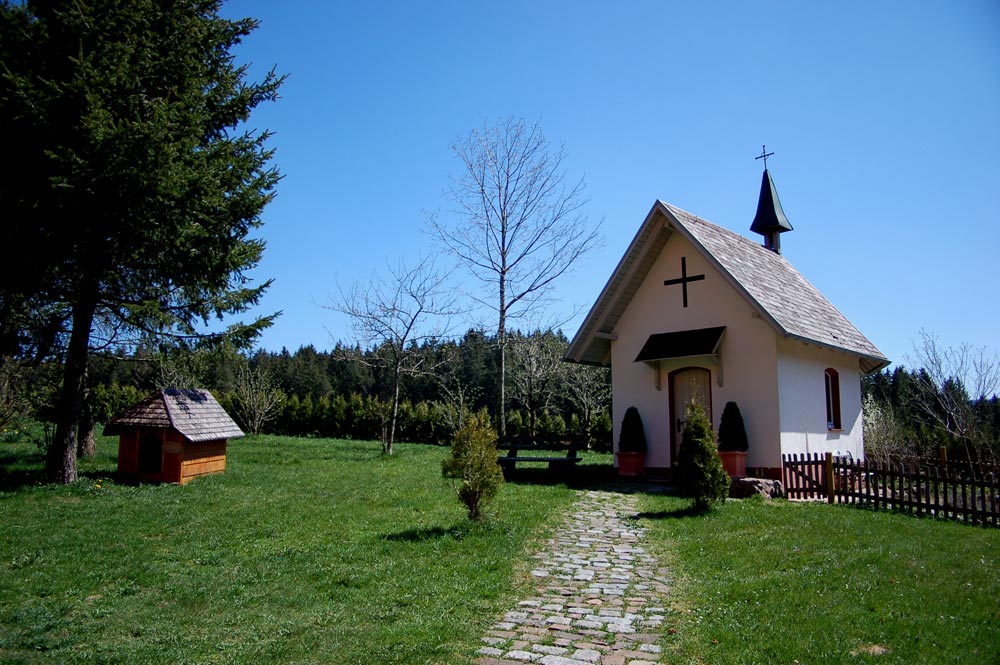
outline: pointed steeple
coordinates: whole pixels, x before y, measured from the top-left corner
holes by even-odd
[[[766,157],[771,155],[765,151],[760,158],[764,158],[765,164],[756,215],[751,226],[751,231],[763,235],[765,239],[764,246],[769,249],[780,254],[780,234],[793,229],[783,212],[777,192],[766,165]]]

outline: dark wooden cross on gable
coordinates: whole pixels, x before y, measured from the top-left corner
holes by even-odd
[[[681,263],[682,275],[680,278],[665,280],[664,283],[665,286],[680,284],[682,285],[683,297],[683,307],[688,308],[688,295],[687,286],[688,282],[701,281],[705,279],[705,274],[688,276],[686,270],[686,257],[681,257]]]

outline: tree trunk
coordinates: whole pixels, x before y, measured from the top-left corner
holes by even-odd
[[[505,408],[506,404],[505,387],[505,351],[506,347],[505,324],[505,317],[503,312],[501,312],[498,330],[498,391],[497,414],[497,429],[499,441],[506,441],[506,417]]]
[[[77,451],[76,438],[79,425],[84,392],[90,333],[93,321],[96,305],[92,300],[74,303],[72,319],[72,330],[65,360],[63,380],[57,412],[55,437],[48,452],[47,461],[47,472],[53,482],[68,484],[75,482],[77,478],[76,455]]]
[[[502,259],[501,269],[499,277],[499,316],[497,340],[498,346],[498,384],[497,425],[498,439],[501,443],[506,441],[506,406],[505,383],[506,319],[506,255]],[[501,226],[502,246],[506,248],[506,222]]]
[[[80,422],[77,435],[77,458],[93,457],[96,453],[96,445],[95,426],[93,408],[90,399],[89,375],[85,373]]]
[[[393,388],[390,426],[386,441],[383,445],[383,453],[389,455],[393,454],[394,437],[396,426],[398,412],[399,396],[400,372],[400,367],[398,362],[394,369],[393,380]]]

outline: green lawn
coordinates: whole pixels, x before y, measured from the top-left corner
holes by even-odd
[[[476,649],[487,626],[515,598],[526,542],[573,497],[564,485],[507,484],[494,506],[495,518],[482,525],[472,525],[439,470],[444,448],[403,444],[392,458],[382,457],[377,443],[262,437],[231,442],[226,474],[197,480],[186,486],[122,486],[108,481],[115,466],[115,439],[101,440],[98,459],[85,465],[86,479],[71,487],[27,486],[0,494],[0,662],[241,662],[456,663]],[[0,444],[0,461],[9,477],[24,479],[25,468],[42,463],[30,444]]]
[[[230,444],[228,472],[185,486],[123,486],[110,481],[115,464],[115,440],[101,439],[97,458],[82,465],[84,479],[70,488],[33,484],[42,462],[32,444],[0,442],[0,662],[145,662],[466,663],[490,623],[526,588],[529,551],[571,501],[574,493],[542,472],[523,474],[533,482],[507,483],[486,524],[471,525],[439,471],[444,448],[402,444],[393,458],[382,458],[377,443],[253,436]],[[1000,531],[843,507],[735,500],[706,515],[689,516],[683,500],[656,492],[641,497],[648,546],[671,570],[675,580],[663,645],[671,663],[1000,663]],[[576,474],[580,485],[605,480],[609,456],[588,455]]]
[[[676,588],[665,652],[673,663],[1000,663],[1000,530],[866,511],[851,507],[755,500],[727,502],[723,508],[698,517],[686,514],[687,502],[673,497],[649,497],[645,501],[649,546],[672,565]]]

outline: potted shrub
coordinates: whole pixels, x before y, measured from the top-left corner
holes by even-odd
[[[647,448],[647,443],[641,418],[636,407],[632,406],[627,409],[622,422],[617,456],[620,475],[632,477],[642,475],[644,471]]]
[[[721,418],[718,434],[718,451],[727,474],[731,477],[746,477],[746,461],[748,446],[748,441],[743,419],[738,406],[734,401],[728,401],[725,406]]]

